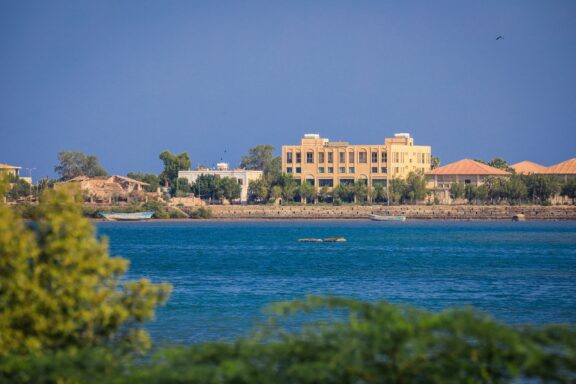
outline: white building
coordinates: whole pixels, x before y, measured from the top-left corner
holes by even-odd
[[[241,188],[240,201],[243,203],[248,201],[248,186],[251,181],[259,179],[263,174],[263,172],[258,170],[252,170],[238,169],[230,170],[227,163],[218,163],[216,169],[200,169],[184,171],[178,171],[178,178],[186,178],[189,183],[195,182],[200,175],[215,175],[221,177],[231,177],[237,180]]]

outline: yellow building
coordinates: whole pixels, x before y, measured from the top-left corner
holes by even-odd
[[[398,133],[392,138],[386,138],[384,144],[366,145],[352,145],[347,142],[331,142],[325,138],[321,138],[319,134],[306,134],[301,140],[300,145],[282,145],[282,172],[293,175],[296,180],[308,181],[318,189],[324,186],[334,187],[341,183],[352,183],[358,180],[365,180],[370,187],[379,182],[386,187],[388,179],[399,178],[404,178],[411,172],[425,172],[431,169],[431,146],[415,146],[413,138],[407,133]]]

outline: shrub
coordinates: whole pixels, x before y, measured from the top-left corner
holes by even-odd
[[[192,212],[190,216],[191,218],[196,219],[205,219],[212,218],[213,216],[211,209],[207,207],[199,207],[199,208]]]
[[[87,219],[82,217],[82,208],[78,197],[71,188],[45,191],[33,215],[34,223],[25,224],[21,217],[5,205],[0,204],[0,357],[9,354],[25,354],[43,351],[86,347],[107,344],[138,349],[147,347],[149,343],[148,335],[141,327],[142,322],[152,317],[156,306],[163,303],[169,296],[170,286],[151,284],[148,280],[130,281],[121,280],[128,267],[127,260],[120,258],[113,258],[108,255],[107,239],[96,239],[94,228]]]

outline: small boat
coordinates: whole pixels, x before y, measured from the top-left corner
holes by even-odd
[[[114,221],[135,221],[146,220],[151,219],[154,213],[152,210],[148,212],[122,213],[110,213],[100,212],[99,215],[107,220]]]
[[[406,216],[387,216],[383,215],[369,214],[368,216],[371,220],[376,221],[406,221]]]

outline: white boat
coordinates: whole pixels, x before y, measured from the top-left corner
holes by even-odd
[[[406,216],[387,216],[383,215],[369,214],[368,216],[371,220],[376,221],[406,221]]]
[[[132,221],[147,220],[152,217],[154,213],[152,210],[148,212],[122,213],[110,213],[100,212],[99,215],[104,218],[111,221]]]

